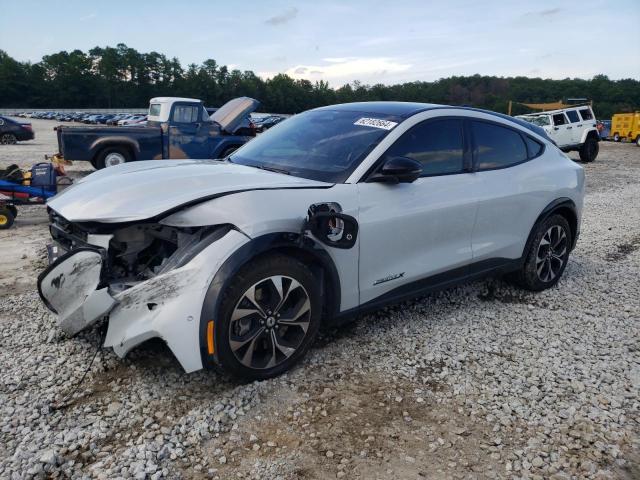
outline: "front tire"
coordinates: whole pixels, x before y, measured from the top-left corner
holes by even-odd
[[[278,254],[262,258],[245,266],[236,276],[223,294],[219,318],[215,326],[218,361],[223,370],[235,376],[251,380],[271,378],[288,370],[304,356],[314,341],[320,325],[322,306],[320,288],[310,269],[295,258]]]
[[[636,142],[635,140],[636,146],[640,147],[640,136],[639,134],[636,138]]]
[[[106,168],[126,163],[132,160],[130,152],[124,148],[118,147],[109,147],[100,152],[96,158],[95,163],[93,162],[95,168],[100,169]]]
[[[546,219],[537,226],[527,250],[524,264],[520,271],[516,272],[514,279],[516,284],[528,290],[539,291],[552,287],[559,281],[566,267],[568,261],[570,248],[572,244],[572,232],[566,219],[561,215],[556,214]]]
[[[593,138],[587,138],[584,144],[580,148],[579,152],[580,158],[583,162],[591,162],[595,160],[598,154],[599,150],[599,145],[597,140]]]
[[[613,136],[613,141],[615,142],[619,142],[620,140],[620,135],[617,133],[616,132]]]

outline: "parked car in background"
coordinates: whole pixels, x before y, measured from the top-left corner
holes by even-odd
[[[267,117],[263,117],[259,119],[254,120],[255,126],[258,133],[262,132],[272,127],[281,122],[285,118],[278,116],[269,116]]]
[[[129,125],[137,123],[141,121],[145,121],[146,119],[145,115],[138,114],[136,115],[132,115],[119,121],[118,120],[118,125]]]
[[[471,108],[400,102],[367,102],[329,106],[299,114],[252,140],[223,161],[164,161],[122,165],[92,174],[50,201],[51,232],[60,255],[38,278],[39,291],[47,307],[57,314],[60,328],[71,336],[106,317],[108,326],[104,344],[120,356],[153,337],[164,340],[186,372],[216,367],[241,377],[260,380],[283,373],[301,359],[311,347],[321,325],[340,321],[383,305],[486,276],[506,274],[515,284],[535,292],[555,286],[562,276],[579,234],[584,196],[584,170],[559,150],[542,129],[508,116]],[[200,114],[188,109],[178,113],[182,120],[199,120]],[[163,107],[153,102],[149,119],[163,115]]]
[[[599,120],[601,121],[597,121],[596,127],[598,131],[601,140],[608,140],[610,136],[611,130],[611,121],[609,120]]]
[[[80,160],[89,161],[98,169],[136,160],[167,159],[212,159],[224,157],[252,138],[252,130],[246,126],[248,116],[260,103],[245,96],[232,100],[217,110],[210,118],[201,101],[196,99],[168,97],[160,97],[150,100],[149,116],[140,115],[135,117],[135,122],[148,122],[144,125],[130,124],[134,119],[126,120],[124,124],[128,128],[112,127],[89,128],[62,126],[57,127],[59,154],[69,160]]]
[[[594,161],[598,155],[600,136],[596,127],[596,120],[590,105],[583,105],[568,108],[517,116],[521,119],[543,128],[549,136],[563,152],[578,151],[582,161],[587,162]]]
[[[35,135],[31,124],[26,122],[19,122],[4,116],[0,116],[0,144],[14,144],[20,141],[26,141],[34,139]]]
[[[632,113],[617,113],[612,116],[611,127],[612,136],[611,137],[615,142],[624,141],[630,141],[635,142],[637,146],[640,146],[640,111]]]

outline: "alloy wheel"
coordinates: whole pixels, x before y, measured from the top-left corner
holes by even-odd
[[[564,264],[568,246],[566,231],[559,225],[553,225],[544,234],[539,244],[536,256],[536,267],[538,278],[544,282],[549,282],[555,279],[559,274]]]
[[[302,344],[310,327],[311,311],[311,303],[307,290],[296,280],[288,276],[276,275],[264,279],[251,286],[240,298],[232,312],[229,324],[229,345],[236,359],[246,367],[254,369],[267,369],[275,367],[292,356]]]
[[[16,144],[17,142],[15,135],[11,134],[3,134],[0,138],[0,144]]]

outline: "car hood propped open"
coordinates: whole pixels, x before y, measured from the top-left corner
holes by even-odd
[[[231,193],[259,189],[316,188],[329,188],[330,184],[215,160],[182,160],[156,161],[152,160],[124,164],[95,172],[51,199],[47,205],[70,222],[82,222],[119,223],[151,219],[185,205]]]
[[[248,97],[239,97],[231,100],[226,103],[211,115],[210,119],[220,125],[221,129],[227,132],[231,133],[235,131],[249,114],[256,110],[260,103],[259,101]]]

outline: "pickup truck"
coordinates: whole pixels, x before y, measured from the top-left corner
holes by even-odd
[[[90,161],[96,170],[136,160],[167,159],[208,159],[223,158],[255,136],[254,132],[247,128],[247,118],[259,105],[259,101],[246,97],[235,98],[218,109],[210,116],[201,101],[196,99],[171,97],[151,98],[147,124],[143,126],[101,127],[78,127],[60,126],[56,127],[59,152],[56,156],[69,160]]]

